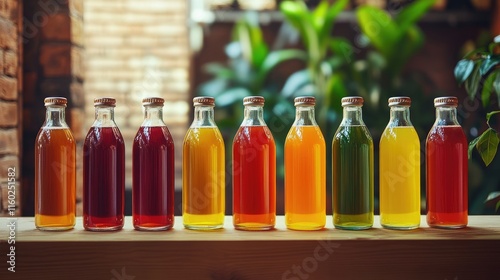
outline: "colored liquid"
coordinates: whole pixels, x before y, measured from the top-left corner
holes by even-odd
[[[333,154],[333,220],[335,228],[348,229],[363,229],[370,228],[373,224],[373,218],[374,214],[373,205],[374,196],[373,151],[373,142],[366,127],[357,125],[359,126],[340,126],[333,140],[332,148]]]
[[[273,228],[275,224],[276,208],[276,157],[274,140],[268,127],[264,126],[241,126],[236,134],[233,144],[233,222],[236,229],[251,230],[264,230]]]
[[[35,224],[37,228],[45,230],[64,230],[73,228],[75,224],[76,182],[76,148],[73,136],[68,128],[59,128],[43,129],[42,127],[37,136],[35,146]]]
[[[124,142],[118,127],[91,127],[84,143],[84,163],[83,170],[84,174],[83,183],[83,221],[85,229],[97,231],[116,230],[123,228],[124,216],[124,177],[125,159]]]
[[[175,190],[174,147],[174,143],[170,133],[166,126],[160,127],[143,127],[141,126],[138,131],[134,140],[133,147],[133,191],[132,208],[133,224],[136,229],[147,230],[163,230],[171,228],[174,223],[174,196]]]
[[[427,187],[427,223],[433,227],[459,228],[467,226],[468,216],[468,162],[467,151],[468,145],[463,131],[460,126],[437,126],[432,128],[427,138],[426,150],[427,154]]]
[[[191,229],[208,229],[221,228],[224,222],[225,202],[225,161],[224,144],[222,136],[216,127],[205,127],[201,128],[190,128],[187,133],[184,141],[183,152],[183,222],[185,227]]]
[[[298,230],[316,230],[324,227],[326,218],[326,152],[325,141],[321,132],[318,126],[293,126],[287,136],[285,143],[285,219],[287,228]]]
[[[387,228],[404,229],[408,229],[417,228],[420,223],[420,145],[418,135],[413,127],[400,127],[386,128],[380,140],[380,216],[382,226]]]

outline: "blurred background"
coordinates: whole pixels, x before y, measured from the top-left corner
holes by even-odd
[[[3,0],[0,4],[0,214],[7,210],[7,168],[17,166],[18,215],[33,216],[34,174],[34,140],[45,118],[43,99],[48,96],[68,97],[67,120],[78,144],[77,201],[81,215],[82,169],[82,144],[94,118],[93,98],[107,96],[116,97],[115,120],[126,141],[126,166],[127,212],[130,216],[132,141],[143,119],[141,99],[150,96],[165,97],[164,119],[174,138],[176,149],[176,215],[181,215],[181,170],[183,137],[192,119],[192,97],[200,95],[216,96],[216,121],[224,136],[227,154],[226,214],[231,214],[231,146],[233,137],[242,119],[242,97],[259,94],[266,98],[265,118],[277,142],[277,214],[283,214],[283,147],[285,138],[294,118],[293,97],[312,94],[317,97],[316,116],[329,147],[341,119],[340,98],[357,94],[364,97],[363,117],[375,141],[376,209],[378,213],[378,141],[389,119],[388,97],[402,95],[412,97],[411,118],[420,138],[422,150],[422,213],[425,213],[425,172],[424,151],[426,135],[434,121],[433,97],[453,94],[459,98],[458,117],[470,142],[488,128],[485,117],[487,112],[498,109],[499,99],[495,93],[487,96],[471,94],[483,88],[484,80],[478,79],[476,89],[469,83],[460,87],[454,75],[454,67],[467,53],[490,44],[494,36],[500,34],[500,2],[491,0],[351,0],[323,1],[231,0],[197,0],[185,1],[163,0],[36,0]],[[496,156],[487,168],[478,153],[474,151],[469,163],[469,214],[495,214],[495,206],[484,202],[491,192],[500,191],[500,159]],[[331,214],[331,172],[327,172],[328,207],[327,214]],[[498,117],[493,117],[488,124],[499,130]],[[332,169],[329,148],[327,158],[328,170]]]

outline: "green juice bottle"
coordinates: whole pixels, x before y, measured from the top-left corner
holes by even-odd
[[[371,228],[373,224],[374,210],[374,162],[373,141],[369,132],[362,119],[362,113],[363,97],[346,97],[342,98],[343,114],[343,119],[333,139],[332,148],[333,159],[332,163],[333,169],[333,222],[335,227],[340,229],[359,230]]]

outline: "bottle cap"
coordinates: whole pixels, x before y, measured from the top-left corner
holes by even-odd
[[[439,97],[434,99],[434,106],[437,107],[448,106],[457,107],[458,105],[458,98],[453,96],[448,96],[444,97]]]
[[[108,106],[115,107],[116,105],[116,99],[111,97],[104,97],[102,98],[98,98],[94,99],[94,106]]]
[[[311,96],[305,96],[301,97],[296,97],[294,100],[294,105],[296,106],[305,105],[309,105],[314,106],[316,102],[316,101],[315,97]]]
[[[58,106],[62,106],[66,107],[67,103],[67,99],[63,97],[48,97],[44,99],[44,102],[45,106],[55,105]]]
[[[142,101],[143,106],[148,106],[152,105],[163,106],[164,104],[164,100],[163,98],[155,97],[147,97],[149,98],[144,98]]]
[[[196,106],[215,106],[215,100],[213,97],[205,96],[201,96],[199,97],[194,97],[193,100],[193,105]]]
[[[410,106],[411,104],[411,99],[410,97],[406,97],[402,96],[400,97],[392,97],[388,99],[388,105],[389,107],[396,106]]]
[[[348,106],[352,105],[357,106],[362,106],[364,102],[364,100],[362,97],[358,96],[352,96],[350,97],[345,97],[341,99],[341,102],[342,106]]]
[[[264,97],[260,96],[248,96],[250,97],[245,97],[243,100],[243,105],[252,105],[263,106],[265,101]]]

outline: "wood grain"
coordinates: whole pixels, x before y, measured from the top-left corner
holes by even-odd
[[[182,219],[177,218],[174,229],[166,232],[140,232],[132,229],[131,218],[127,217],[124,230],[111,233],[85,232],[81,227],[81,218],[74,230],[65,232],[42,232],[34,229],[33,218],[19,218],[16,236],[16,273],[10,273],[3,264],[0,271],[0,279],[158,279],[354,279],[498,279],[500,275],[497,268],[500,255],[500,216],[471,216],[469,227],[459,230],[447,230],[431,229],[425,226],[414,231],[395,231],[382,229],[378,227],[365,231],[345,231],[334,229],[330,225],[322,231],[306,232],[285,230],[283,217],[278,217],[276,230],[265,232],[246,232],[233,230],[231,217],[226,217],[225,229],[211,232],[201,232],[182,229]],[[7,219],[3,217],[0,221],[0,259],[4,265],[7,249]],[[375,225],[379,225],[377,216]]]

